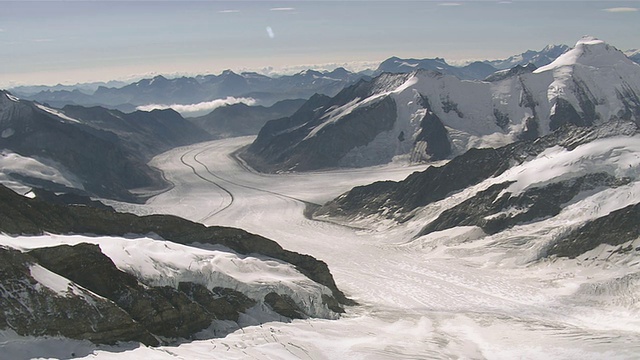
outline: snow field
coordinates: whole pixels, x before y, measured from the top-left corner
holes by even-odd
[[[510,176],[522,182],[523,188],[541,185],[513,171],[499,179],[491,179],[418,211],[414,220],[401,225],[380,224],[378,219],[363,219],[349,227],[305,218],[302,214],[304,206],[298,199],[319,203],[339,195],[347,187],[370,182],[374,179],[400,179],[417,169],[399,165],[324,173],[264,175],[249,171],[228,155],[252,139],[244,138],[204,143],[191,154],[208,167],[197,168],[203,177],[213,180],[233,194],[233,204],[205,220],[206,224],[235,226],[274,239],[287,249],[310,254],[328,263],[339,287],[362,306],[347,309],[347,314],[336,321],[314,320],[296,321],[289,324],[271,323],[244,328],[221,339],[198,341],[172,348],[151,349],[143,348],[121,354],[97,351],[97,358],[148,356],[167,359],[166,351],[178,358],[216,357],[230,359],[253,357],[263,359],[309,358],[318,359],[350,358],[371,359],[403,358],[422,359],[455,358],[482,359],[574,359],[634,359],[640,351],[640,339],[634,274],[640,270],[633,254],[611,255],[612,248],[597,249],[600,255],[589,255],[589,260],[538,259],[547,244],[574,224],[603,215],[616,208],[618,200],[635,201],[637,194],[635,182],[607,191],[586,194],[556,217],[535,223],[518,226],[493,236],[487,236],[477,227],[456,228],[413,239],[428,220],[437,217],[441,211]],[[206,199],[207,190],[201,178],[189,176],[191,169],[180,165],[180,157],[192,149],[176,149],[156,158],[156,162],[176,184],[174,189],[156,197],[140,208],[124,206],[127,210],[153,212],[169,211],[177,193],[205,191],[193,197],[194,219],[208,215],[212,209],[197,205]],[[566,167],[568,172],[583,161],[611,173],[627,174],[625,166],[634,161],[627,149],[636,147],[638,139],[632,138],[622,145],[618,139],[602,139],[598,146],[576,148],[570,155],[559,149],[543,154],[556,159],[549,166]],[[595,160],[610,150],[615,160],[607,167]],[[550,170],[548,180],[559,175]]]

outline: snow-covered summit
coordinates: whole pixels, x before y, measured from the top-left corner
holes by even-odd
[[[575,47],[560,56],[551,63],[536,70],[535,73],[539,73],[555,69],[566,66],[574,66],[578,64],[585,66],[598,67],[596,68],[618,66],[618,63],[625,63],[628,65],[634,65],[634,63],[625,56],[624,53],[603,41],[592,36],[585,36],[576,43]]]

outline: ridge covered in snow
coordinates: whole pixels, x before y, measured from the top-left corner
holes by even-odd
[[[620,51],[600,40],[588,36],[577,42],[576,46],[548,65],[533,71],[518,71],[491,82],[467,81],[432,71],[416,71],[410,74],[384,74],[367,83],[362,82],[345,90],[321,106],[316,107],[314,114],[293,116],[289,119],[275,120],[261,132],[246,157],[251,164],[270,171],[305,170],[327,167],[326,163],[305,158],[301,154],[317,147],[311,142],[330,143],[329,136],[341,138],[340,151],[331,149],[335,161],[328,166],[363,166],[385,163],[395,160],[435,160],[457,155],[476,147],[497,147],[522,139],[530,139],[545,135],[565,124],[588,126],[619,119],[640,122],[640,66],[630,60]],[[386,106],[384,112],[380,111],[380,103],[391,100],[395,106]],[[359,128],[368,126],[367,136],[362,139]],[[372,125],[377,117],[384,119],[384,126]],[[296,123],[291,128],[287,123]]]

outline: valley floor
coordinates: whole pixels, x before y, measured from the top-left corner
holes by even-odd
[[[392,227],[380,222],[360,222],[356,228],[304,217],[305,203],[322,204],[355,186],[383,179],[399,180],[425,166],[392,165],[372,168],[315,173],[270,175],[253,172],[236,161],[231,153],[252,141],[252,136],[204,143],[172,150],[155,158],[151,164],[160,168],[175,186],[170,190],[152,198],[144,205],[114,204],[121,210],[142,214],[169,213],[207,224],[238,227],[273,239],[287,249],[311,255],[328,263],[340,289],[362,305],[347,309],[347,314],[338,320],[296,320],[291,323],[271,323],[242,329],[223,338],[192,342],[173,347],[147,348],[93,348],[83,343],[69,342],[67,349],[74,348],[77,355],[92,359],[120,358],[173,359],[355,359],[631,359],[640,357],[640,318],[633,290],[599,294],[602,301],[581,301],[575,292],[588,291],[590,283],[599,279],[613,279],[638,271],[640,264],[624,259],[586,263],[575,260],[548,260],[527,264],[496,260],[501,254],[472,251],[477,244],[464,241],[478,231],[472,228],[456,228],[442,244],[428,244],[411,241],[419,226],[412,223]]]

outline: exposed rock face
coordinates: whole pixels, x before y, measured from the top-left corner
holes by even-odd
[[[427,111],[420,124],[421,130],[415,139],[416,145],[415,153],[423,151],[425,156],[421,159],[418,159],[416,155],[412,156],[412,161],[425,160],[429,159],[435,161],[445,159],[451,155],[451,145],[447,131],[441,120],[431,111]],[[424,145],[424,151],[422,148]]]
[[[264,300],[267,305],[274,311],[279,314],[285,317],[292,319],[303,319],[308,317],[296,304],[288,295],[280,295],[274,292],[271,292],[265,296]]]
[[[27,199],[0,185],[0,231],[9,234],[40,234],[44,232],[59,234],[76,233],[117,236],[123,236],[127,234],[145,234],[154,233],[166,239],[183,244],[199,243],[208,244],[221,244],[241,254],[258,253],[293,264],[300,272],[314,281],[330,288],[334,296],[341,304],[355,304],[338,289],[326,263],[309,256],[285,250],[274,241],[238,229],[219,227],[209,227],[173,216],[165,215],[137,216],[132,214],[120,213],[87,207],[63,206],[46,203],[37,199]]]
[[[42,266],[113,302],[119,307],[128,313],[133,320],[143,326],[150,333],[169,338],[187,338],[191,335],[211,325],[212,318],[203,307],[189,299],[185,294],[176,289],[165,287],[143,287],[135,277],[118,269],[108,257],[102,253],[97,245],[85,244],[80,244],[75,246],[64,245],[55,247],[32,250],[28,253],[36,258]]]
[[[600,244],[619,245],[636,239],[640,237],[640,204],[634,204],[613,212],[603,217],[594,220],[575,230],[565,237],[560,240],[550,248],[547,255],[555,255],[561,257],[565,257],[574,258],[586,252],[595,248]],[[632,249],[622,249],[622,251],[634,250]]]
[[[216,320],[229,320],[237,322],[240,314],[256,304],[257,303],[242,293],[232,289],[217,287],[210,290],[202,285],[189,282],[180,282],[178,286],[178,290],[186,294],[188,298],[204,307],[209,313],[214,315]]]
[[[120,341],[139,341],[151,346],[178,338],[189,339],[216,320],[239,321],[239,315],[260,302],[264,302],[276,312],[287,318],[305,318],[310,316],[288,295],[274,293],[263,299],[253,299],[236,290],[186,281],[177,282],[169,286],[156,286],[152,278],[146,279],[120,269],[95,245],[83,243],[76,245],[62,245],[46,248],[37,248],[26,253],[0,248],[0,291],[4,295],[0,301],[0,328],[10,328],[23,335],[61,335],[77,339],[88,339],[96,343],[114,343]],[[205,226],[175,217],[159,215],[142,217],[92,207],[63,205],[46,203],[38,198],[28,199],[4,187],[0,187],[0,232],[12,234],[71,233],[85,233],[114,236],[154,233],[178,243],[220,244],[241,254],[263,255],[294,265],[299,272],[314,281],[328,287],[334,295],[322,294],[322,303],[332,311],[341,312],[343,304],[355,304],[338,289],[325,263],[308,256],[284,250],[276,242],[236,229]],[[30,276],[29,272],[35,265],[48,275]],[[53,291],[43,290],[43,286],[53,287]]]
[[[531,73],[537,69],[537,66],[532,63],[529,63],[523,66],[523,65],[518,64],[513,67],[509,69],[496,72],[492,74],[485,78],[485,81],[492,82],[500,81],[511,77],[524,74]]]
[[[580,127],[567,123],[553,133],[533,141],[521,141],[495,149],[473,149],[440,167],[431,167],[422,172],[413,174],[399,182],[378,182],[367,186],[357,187],[319,208],[314,215],[327,217],[342,221],[362,221],[366,223],[382,218],[392,219],[399,223],[411,221],[407,229],[422,228],[412,234],[421,245],[433,244],[438,247],[442,238],[472,232],[470,240],[461,235],[460,241],[474,241],[479,237],[502,249],[525,246],[528,261],[546,256],[576,257],[603,244],[620,245],[639,239],[637,192],[638,183],[637,162],[640,145],[637,124],[621,121],[604,124],[598,127]],[[635,250],[621,247],[616,252]]]
[[[0,248],[0,308],[0,327],[12,329],[22,335],[60,335],[77,339],[86,339],[93,342],[111,344],[121,341],[138,341],[148,345],[158,345],[159,341],[140,324],[132,319],[127,313],[111,301],[70,283],[65,293],[60,293],[40,284],[31,274],[31,269],[39,263],[34,257],[15,250]],[[44,272],[49,271],[41,268]]]
[[[397,220],[404,221],[412,216],[411,211],[443,199],[448,195],[492,177],[498,176],[508,169],[538,155],[550,147],[557,145],[571,149],[599,138],[620,134],[630,135],[638,131],[634,125],[621,121],[618,125],[612,124],[604,129],[596,128],[583,128],[572,126],[565,126],[551,134],[533,141],[521,141],[495,149],[471,149],[463,155],[457,157],[440,167],[430,167],[423,171],[412,174],[400,182],[385,181],[357,187],[329,202],[315,212],[315,216],[328,216],[351,219],[367,215],[384,213]]]
[[[419,235],[425,235],[435,231],[439,231],[459,226],[480,226],[487,234],[494,234],[516,225],[555,216],[562,210],[562,205],[569,202],[580,193],[600,187],[616,187],[627,183],[606,173],[595,173],[527,190],[521,194],[514,195],[507,191],[509,183],[497,184],[454,207],[447,209],[435,220],[424,227]]]

